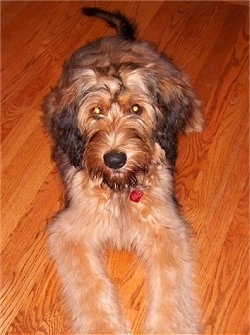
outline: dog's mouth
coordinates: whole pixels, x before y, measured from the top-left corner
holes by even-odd
[[[129,180],[124,180],[124,178],[121,180],[120,181],[117,177],[117,173],[114,174],[116,174],[115,178],[107,178],[104,176],[103,180],[102,178],[101,186],[103,187],[107,186],[109,188],[114,191],[121,191],[125,189],[129,189],[138,185],[138,180],[136,176],[137,175],[132,175]]]
[[[97,168],[93,170],[89,171],[91,179],[98,183],[103,188],[107,187],[114,191],[122,191],[128,189],[133,188],[139,185],[141,180],[147,171],[147,167],[142,167],[131,170],[124,168],[114,169],[104,167],[100,168]]]

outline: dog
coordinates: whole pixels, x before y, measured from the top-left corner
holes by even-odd
[[[152,44],[136,39],[137,29],[135,24],[120,12],[110,12],[97,8],[88,7],[83,9],[83,14],[101,18],[117,31],[117,35],[98,39],[84,46],[74,53],[65,64],[61,78],[45,99],[44,107],[45,111],[44,118],[53,140],[53,157],[59,168],[66,191],[65,207],[54,218],[49,228],[49,245],[51,254],[57,266],[62,283],[68,313],[73,333],[86,334],[132,334],[129,324],[124,315],[111,279],[107,275],[104,263],[104,254],[107,247],[122,249],[137,253],[145,266],[149,296],[145,329],[147,334],[200,334],[200,312],[196,301],[193,276],[192,253],[189,238],[189,226],[183,218],[175,197],[173,176],[177,152],[178,135],[203,130],[204,121],[199,102],[185,74],[167,57],[157,52]]]

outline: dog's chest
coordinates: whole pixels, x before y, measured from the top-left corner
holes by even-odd
[[[102,208],[102,212],[110,221],[115,220],[115,221],[120,220],[121,223],[134,221],[134,217],[137,217],[137,221],[140,216],[140,212],[143,206],[144,208],[143,202],[141,198],[143,194],[140,190],[142,194],[140,197],[139,190],[137,193],[132,191],[132,192],[127,191],[122,193],[115,193],[107,199],[107,201],[103,203]]]

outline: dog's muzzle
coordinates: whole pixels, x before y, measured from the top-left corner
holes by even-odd
[[[106,153],[105,153],[103,157],[105,165],[112,169],[118,169],[122,167],[126,164],[127,158],[126,154],[123,152],[111,151]]]

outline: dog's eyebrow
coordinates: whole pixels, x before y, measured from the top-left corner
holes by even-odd
[[[120,85],[116,90],[112,91],[109,86],[105,83],[99,83],[101,84],[97,84],[90,87],[86,90],[80,91],[78,97],[79,104],[80,106],[87,103],[95,101],[98,103],[102,100],[106,100],[115,101],[121,90]]]
[[[116,98],[124,88],[124,84],[119,76],[112,76],[111,78],[108,76],[103,75],[99,78],[97,78],[97,83],[93,85],[83,92],[83,96],[84,98],[87,94],[96,92],[98,95],[98,92],[102,92],[107,93],[109,94],[111,98]]]

